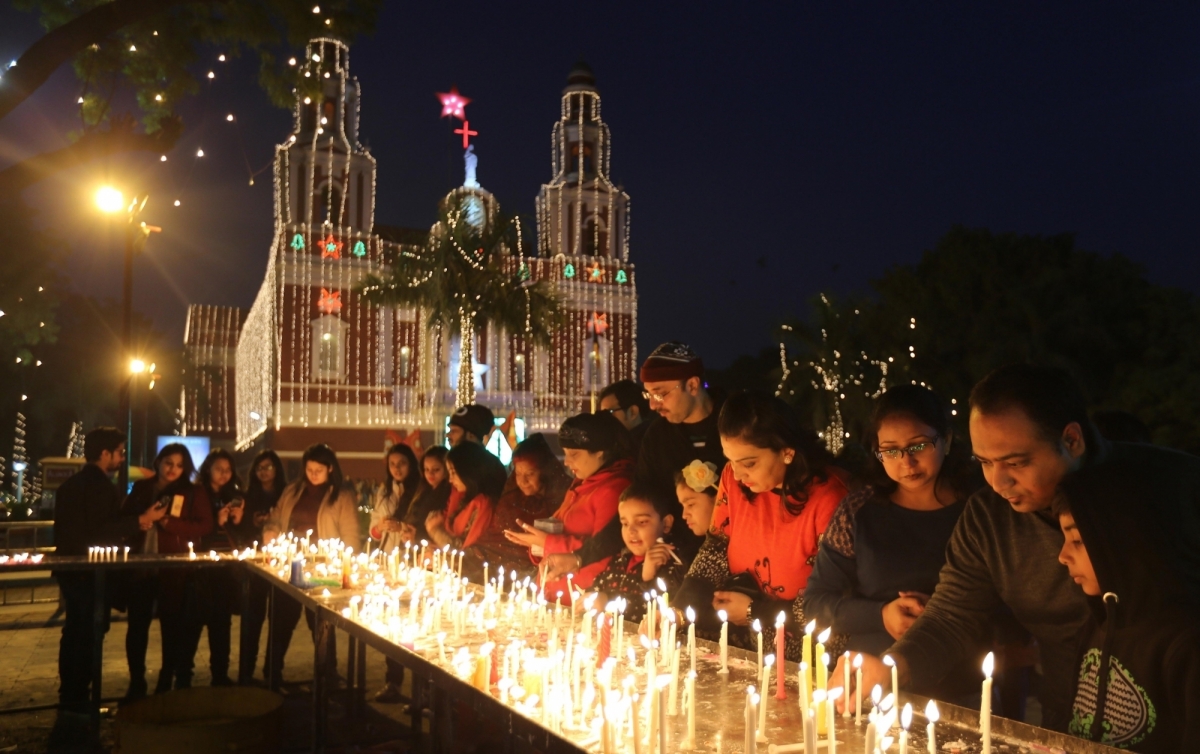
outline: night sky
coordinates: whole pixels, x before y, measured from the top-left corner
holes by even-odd
[[[550,135],[568,70],[581,58],[594,68],[613,138],[612,175],[632,196],[631,255],[640,289],[640,354],[669,338],[691,342],[714,367],[770,345],[772,326],[785,316],[804,313],[814,293],[861,291],[890,265],[914,261],[955,223],[1025,233],[1075,232],[1082,248],[1122,253],[1143,263],[1153,280],[1200,291],[1196,270],[1200,161],[1200,9],[1157,3],[920,3],[747,4],[586,3],[582,4],[404,3],[388,2],[374,36],[353,42],[350,69],[362,81],[362,134],[378,161],[377,222],[426,228],[435,220],[437,199],[461,179],[461,152],[433,94],[454,84],[473,101],[467,110],[480,156],[479,179],[509,211],[531,216],[539,185],[550,178]],[[178,343],[188,302],[249,306],[261,282],[272,231],[271,169],[248,176],[271,163],[274,145],[287,136],[292,116],[267,104],[250,60],[217,63],[212,49],[204,56],[218,77],[181,108],[188,130],[165,164],[149,157],[107,167],[111,177],[151,190],[146,220],[164,226],[136,267],[136,304]],[[90,208],[90,196],[107,168],[95,164],[26,192],[42,219],[73,242],[66,269],[78,290],[104,296],[120,295],[118,238]],[[77,128],[75,75],[66,67],[0,126],[0,165],[61,144]],[[41,32],[34,18],[0,10],[0,59],[14,58]]]

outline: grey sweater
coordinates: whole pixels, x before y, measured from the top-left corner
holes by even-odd
[[[1089,615],[1085,597],[1057,560],[1064,540],[1056,520],[1049,512],[1019,513],[989,488],[983,488],[969,499],[948,543],[946,562],[940,572],[938,584],[922,616],[889,651],[903,656],[908,663],[911,683],[924,687],[933,686],[958,664],[968,660],[991,624],[992,614],[1003,604],[1009,607],[1016,618],[1038,641],[1045,676],[1040,695],[1044,727],[1063,730],[1069,720],[1078,662],[1076,636]]]

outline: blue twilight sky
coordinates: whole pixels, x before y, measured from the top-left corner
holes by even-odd
[[[509,211],[530,215],[539,185],[550,177],[550,134],[567,72],[580,57],[594,68],[613,138],[613,175],[632,196],[632,259],[638,268],[640,353],[669,338],[691,342],[715,367],[771,344],[771,328],[781,317],[803,311],[817,291],[859,291],[891,264],[913,261],[954,223],[1027,233],[1075,232],[1082,248],[1126,254],[1142,263],[1154,280],[1200,291],[1196,259],[1200,193],[1200,7],[1180,3],[645,3],[403,3],[387,2],[375,36],[355,41],[350,61],[363,87],[362,132],[379,164],[376,222],[423,227],[433,223],[437,199],[461,176],[461,160],[432,94],[454,84],[474,102],[467,108],[480,156],[479,179]],[[183,107],[188,132],[166,162],[136,159],[108,169],[153,191],[147,219],[165,227],[137,268],[136,307],[179,336],[187,302],[248,306],[261,280],[272,228],[271,171],[248,175],[270,164],[273,146],[287,135],[291,115],[267,105],[249,61],[216,62],[213,49],[204,55],[217,78]],[[120,273],[115,239],[86,207],[89,192],[106,168],[95,165],[27,192],[44,219],[72,239],[69,273],[79,290],[118,296]],[[78,84],[67,68],[0,125],[0,165],[63,143],[74,128]],[[14,58],[41,32],[32,18],[0,9],[0,59]]]

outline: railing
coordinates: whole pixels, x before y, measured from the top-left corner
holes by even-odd
[[[4,555],[24,552],[50,554],[56,550],[52,542],[53,521],[38,520],[0,523],[3,545],[0,550]],[[57,585],[51,577],[45,576],[13,574],[14,578],[0,579],[0,605],[48,603],[58,602],[59,597]],[[19,593],[19,599],[13,599],[14,593]]]
[[[3,554],[10,554],[17,552],[42,553],[54,553],[54,546],[51,542],[53,521],[38,520],[0,523],[0,528],[3,534]]]

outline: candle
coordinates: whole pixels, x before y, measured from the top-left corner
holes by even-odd
[[[842,663],[843,667],[843,688],[846,694],[849,694],[850,684],[850,668],[851,662],[850,657],[850,653],[847,649],[844,654]],[[847,719],[850,715],[850,707],[848,697],[843,707],[842,717]]]
[[[728,654],[728,616],[726,610],[718,610],[718,616],[722,623],[720,632],[719,643],[719,650],[721,666],[718,672],[722,674],[729,674],[728,664],[727,666]]]
[[[899,754],[907,754],[908,746],[908,732],[912,718],[912,707],[910,703],[906,703],[901,714],[900,718],[902,729],[900,737]]]
[[[862,725],[862,700],[863,696],[862,681],[862,668],[863,658],[860,652],[856,656],[854,661],[855,675],[855,721],[856,725]]]
[[[693,750],[695,747],[696,725],[696,703],[695,694],[696,672],[690,671],[685,681],[685,695],[687,698],[687,734],[683,748],[685,750]]]
[[[802,650],[802,662],[806,663],[810,669],[813,667],[812,650],[812,635],[816,628],[816,621],[814,620],[806,625],[803,639]]]
[[[804,733],[805,751],[811,754],[815,754],[817,750],[817,741],[816,728],[813,709],[803,710]]]
[[[937,754],[936,723],[939,719],[940,715],[935,701],[930,700],[927,705],[925,711],[925,715],[928,721],[927,730],[927,754]]]
[[[828,735],[828,754],[837,754],[836,727],[835,723],[836,719],[835,714],[836,702],[841,696],[844,690],[843,688],[839,688],[828,691],[826,704],[827,716],[826,724]]]
[[[124,560],[128,561],[128,556],[130,551],[130,547],[125,545],[124,550]]]
[[[867,754],[874,754],[876,751],[876,726],[873,720],[867,724],[864,735],[864,752]]]
[[[635,693],[632,698],[632,708],[631,712],[634,744],[634,750],[635,754],[642,754],[643,750],[642,748],[640,724],[640,716],[639,695]]]
[[[618,610],[616,630],[616,647],[615,656],[618,660],[622,657],[622,653],[624,629],[624,614],[627,604],[624,598],[618,599]]]
[[[749,686],[747,692],[746,703],[744,713],[744,747],[743,751],[748,753],[756,751],[756,708],[759,697],[755,692],[755,686]]]
[[[786,615],[782,610],[778,615],[775,622],[776,630],[776,655],[780,663],[781,668],[784,666],[786,658]],[[786,700],[786,696],[783,673],[778,675],[776,694],[776,700]]]
[[[485,592],[489,585],[489,580],[488,576],[489,570],[489,565],[487,561],[483,565],[483,582],[485,586]],[[503,573],[503,569],[501,567],[501,574]]]
[[[802,712],[810,707],[810,697],[811,695],[809,685],[809,667],[804,661],[799,664],[798,682],[799,688],[799,705]]]
[[[678,714],[678,698],[680,658],[681,650],[674,642],[672,636],[672,641],[667,650],[671,653],[671,671],[669,692],[668,715],[675,716]]]
[[[764,665],[763,642],[761,622],[756,618],[752,624],[752,630],[755,632],[757,640],[757,673],[758,683],[761,687],[763,683]]]
[[[991,754],[991,701],[993,681],[992,674],[994,667],[994,654],[990,651],[984,660],[982,668],[985,676],[982,686],[980,720],[980,729],[983,754]]]
[[[765,733],[768,701],[768,695],[762,695],[760,704],[758,710],[758,717],[756,741],[765,743],[767,741]],[[767,655],[764,659],[764,677],[769,677],[771,667],[775,664],[775,655]]]
[[[693,608],[689,606],[686,610],[687,619],[689,623],[688,636],[688,645],[690,657],[690,673],[696,674],[696,654],[695,623],[696,616]]]
[[[658,677],[656,681],[658,702],[657,716],[658,720],[658,731],[657,746],[655,750],[656,754],[668,754],[667,741],[667,726],[665,716],[665,706],[662,699],[662,692],[666,685],[670,683],[670,677],[664,674]]]
[[[193,542],[188,542],[189,554],[189,559],[195,559],[195,556]]]
[[[891,681],[892,693],[897,705],[899,702],[898,677],[898,670],[897,665],[893,658],[889,655],[884,655],[883,660],[884,664],[890,668],[891,672]]]
[[[828,655],[825,651],[825,643],[830,636],[832,629],[828,628],[818,635],[814,655],[814,659],[817,664],[816,672],[817,688],[821,691],[827,691],[828,677]],[[822,736],[826,731],[826,718],[824,702],[816,703],[816,716],[817,734]]]

